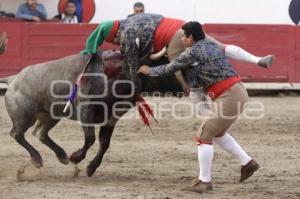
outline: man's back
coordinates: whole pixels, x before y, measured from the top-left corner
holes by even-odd
[[[221,51],[215,43],[205,40],[200,40],[192,46],[185,51],[182,55],[183,57],[180,56],[178,60],[191,59],[193,60],[192,66],[185,69],[184,74],[189,82],[194,87],[202,87],[206,88],[211,85],[217,82],[230,77],[237,76],[237,74],[233,68],[229,61],[225,56],[224,52]],[[200,86],[195,84],[200,83]]]
[[[120,32],[120,45],[122,53],[126,54],[128,64],[131,68],[131,70],[136,71],[140,65],[139,60],[147,57],[151,53],[152,49],[154,34],[157,26],[163,17],[164,16],[153,14],[140,14],[131,17],[127,19],[121,20],[119,28]]]
[[[151,29],[155,29],[163,17],[162,15],[154,14],[138,14],[140,15],[135,15],[129,18],[120,21],[120,26],[121,30],[126,28],[137,27],[142,27],[144,26],[146,32],[147,30],[147,28],[151,27]]]

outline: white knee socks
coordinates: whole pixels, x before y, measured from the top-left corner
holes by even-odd
[[[214,150],[213,145],[205,144],[201,144],[199,145],[198,146],[198,157],[199,165],[200,169],[199,178],[202,182],[210,182],[211,180],[211,172],[212,162],[214,154]]]
[[[239,159],[240,162],[242,166],[246,165],[252,158],[246,153],[232,136],[227,133],[224,136],[215,138],[214,142],[226,151],[234,156]]]
[[[225,54],[226,56],[234,59],[248,62],[256,64],[258,64],[258,63],[261,58],[253,55],[241,48],[237,46],[233,45],[226,45],[225,50]]]

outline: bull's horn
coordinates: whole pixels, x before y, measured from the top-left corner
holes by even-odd
[[[138,50],[140,46],[140,42],[139,38],[136,38],[135,40],[137,47]]]
[[[167,51],[167,47],[164,47],[162,50],[157,53],[153,54],[150,55],[150,60],[153,60],[154,61],[159,59],[165,55]]]

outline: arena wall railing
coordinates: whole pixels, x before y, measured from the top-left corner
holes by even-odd
[[[271,68],[267,70],[252,64],[230,60],[241,76],[249,89],[300,89],[300,27],[289,25],[260,25],[230,24],[205,24],[204,27],[206,32],[222,42],[237,45],[246,49],[254,54],[262,56],[268,54],[276,54],[276,62]],[[27,23],[16,21],[2,21],[0,24],[0,32],[6,31],[9,37],[9,45],[8,49],[4,55],[0,56],[0,77],[14,75],[28,65],[45,62],[78,53],[84,48],[85,41],[89,34],[97,25],[95,24],[89,24],[67,25],[55,23]],[[119,47],[106,43],[101,47],[104,49],[117,49]]]

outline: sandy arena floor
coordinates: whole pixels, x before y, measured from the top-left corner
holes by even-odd
[[[33,199],[48,198],[63,199],[70,198],[74,199],[81,198],[87,199],[92,198],[182,198],[226,198],[230,199],[253,198],[257,199],[268,198],[300,198],[300,97],[259,97],[251,99],[264,103],[265,109],[265,118],[252,120],[242,118],[236,122],[230,131],[241,144],[261,165],[261,169],[252,177],[243,184],[238,183],[240,168],[238,161],[228,154],[222,151],[219,147],[215,147],[215,156],[213,164],[213,175],[214,191],[208,194],[201,194],[179,191],[182,187],[188,185],[192,179],[198,176],[198,168],[196,146],[193,138],[198,128],[200,122],[196,119],[178,120],[172,119],[170,113],[165,113],[157,126],[154,122],[152,127],[157,135],[153,136],[143,124],[140,119],[121,119],[118,124],[113,136],[111,146],[105,157],[101,166],[92,178],[86,177],[85,168],[87,164],[97,152],[98,142],[94,144],[87,157],[79,166],[82,170],[77,179],[73,177],[74,165],[65,166],[59,163],[53,152],[41,143],[30,132],[26,133],[27,138],[40,152],[44,160],[44,167],[39,170],[31,166],[27,167],[21,181],[17,181],[17,171],[20,167],[29,164],[29,155],[25,149],[15,142],[9,135],[11,124],[4,105],[4,97],[0,96],[0,124],[1,128],[0,139],[0,199],[22,199],[28,198]],[[83,143],[83,134],[77,122],[64,120],[57,125],[50,133],[51,137],[66,150],[68,154],[78,149]],[[176,113],[183,116],[188,114],[186,108],[180,106]],[[163,101],[178,102],[182,99],[164,98]],[[152,101],[161,101],[151,97]]]

